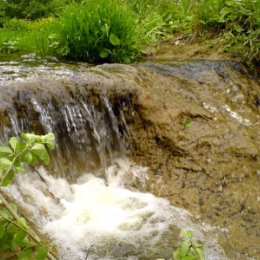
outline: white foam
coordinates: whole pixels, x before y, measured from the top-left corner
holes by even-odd
[[[212,236],[215,229],[207,225],[196,225],[190,219],[190,215],[186,210],[174,207],[165,199],[156,197],[151,194],[127,189],[136,178],[141,178],[144,182],[147,169],[133,164],[126,160],[119,159],[116,163],[107,169],[108,187],[103,179],[95,177],[93,174],[87,173],[79,179],[77,184],[69,184],[65,179],[52,177],[41,168],[40,173],[48,185],[42,182],[37,175],[32,173],[18,177],[15,185],[10,185],[9,191],[23,209],[27,211],[31,219],[41,228],[42,232],[47,233],[58,246],[60,260],[111,259],[123,260],[132,259],[170,257],[178,235],[177,228],[193,230],[196,237],[206,242],[207,260],[224,259],[222,250],[216,246],[217,242],[216,237]]]

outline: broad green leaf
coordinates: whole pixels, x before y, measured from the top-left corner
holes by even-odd
[[[3,222],[1,223],[0,224],[0,239],[4,236],[5,232],[5,223]]]
[[[123,59],[124,63],[128,64],[131,63],[131,58],[129,57],[124,57]]]
[[[55,137],[53,133],[49,133],[40,137],[42,138],[41,139],[43,143],[47,145],[47,147],[51,150],[53,150],[55,146]]]
[[[10,145],[13,149],[15,152],[17,144],[19,142],[17,138],[15,137],[11,137],[9,141]]]
[[[192,239],[193,235],[192,231],[186,230],[181,230],[180,236],[184,238]]]
[[[22,167],[18,167],[20,166],[16,167],[15,166],[16,172],[24,173],[27,171]]]
[[[33,253],[32,249],[27,249],[23,251],[22,251],[19,256],[18,259],[19,260],[31,260],[32,258],[32,253]]]
[[[175,252],[174,250],[173,257],[173,259],[176,260],[182,260],[182,256],[180,251],[178,248]]]
[[[120,40],[116,35],[112,33],[109,37],[109,40],[112,45],[116,46],[120,45]]]
[[[0,156],[5,156],[13,153],[13,151],[7,146],[0,146]]]
[[[179,249],[182,255],[185,256],[188,254],[189,250],[191,245],[189,241],[182,241],[182,242],[179,247]]]
[[[0,158],[0,168],[4,169],[8,169],[12,164],[12,161],[8,160],[10,159],[4,158]]]
[[[24,140],[30,143],[33,143],[39,139],[39,136],[36,135],[32,133],[22,133],[21,136]]]
[[[12,217],[7,209],[3,208],[0,210],[0,216],[2,216],[7,219],[12,219]]]
[[[187,128],[191,127],[192,123],[193,122],[189,119],[187,119],[186,121],[185,119],[184,126],[186,128]]]
[[[16,145],[16,148],[15,152],[17,153],[22,151],[26,148],[27,144],[24,142],[22,142],[18,141]]]
[[[12,181],[15,175],[15,172],[13,170],[9,171],[9,172],[4,178],[2,181],[2,182],[1,186],[5,187],[5,186],[9,185]]]
[[[35,256],[36,260],[43,260],[47,259],[48,253],[48,252],[45,248],[41,247],[39,247],[37,248],[36,257]]]
[[[205,256],[202,244],[200,249],[200,247],[196,247],[196,249],[195,249],[197,253],[199,256],[199,260],[205,260]]]
[[[31,164],[35,164],[33,163],[34,161],[34,157],[33,159],[34,156],[30,153],[32,152],[27,151],[29,152],[27,152],[23,155],[21,159],[22,161],[31,165]]]
[[[31,153],[35,155],[46,164],[50,163],[49,162],[49,156],[47,151],[44,145],[38,143],[34,145],[31,149]]]
[[[24,240],[26,236],[27,235],[23,232],[18,232],[14,235],[13,240],[13,242],[21,246],[22,245],[24,245]]]
[[[13,211],[16,212],[17,212],[17,206],[13,203],[9,203],[10,209],[11,207]]]
[[[27,230],[29,229],[27,228],[29,228],[25,219],[21,217],[21,219],[20,217],[17,221],[17,224],[21,227]]]
[[[103,58],[104,58],[108,57],[109,53],[109,50],[105,49],[102,49],[100,53],[100,57]]]
[[[194,255],[190,255],[186,256],[183,256],[181,260],[198,260],[200,259],[196,259],[198,258]]]

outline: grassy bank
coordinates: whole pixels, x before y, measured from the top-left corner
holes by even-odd
[[[0,31],[0,51],[4,53],[19,52],[35,52],[42,55],[53,55],[69,59],[96,62],[130,62],[140,57],[147,46],[157,43],[161,40],[171,39],[175,34],[191,35],[190,39],[207,39],[219,37],[223,42],[226,51],[231,53],[249,64],[260,62],[260,0],[164,0],[103,0],[67,1],[47,0],[46,9],[36,15],[29,7],[23,9],[23,13],[19,14],[18,3],[13,15],[0,5],[0,15],[2,23]],[[23,18],[28,19],[18,19],[14,17]],[[25,10],[29,10],[27,15]],[[34,0],[29,2],[38,2]],[[24,1],[20,1],[25,5]]]

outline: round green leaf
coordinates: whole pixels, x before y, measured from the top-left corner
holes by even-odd
[[[15,137],[11,137],[9,141],[10,144],[14,151],[16,150],[16,146],[18,142],[18,139]]]
[[[44,145],[39,143],[36,143],[31,149],[31,153],[35,155],[46,164],[50,163],[49,162],[49,156],[47,151]]]
[[[116,46],[120,45],[120,40],[116,35],[112,33],[109,37],[109,40],[112,45]]]
[[[9,185],[12,181],[15,175],[14,171],[13,170],[9,171],[9,172],[2,181],[1,186],[4,186],[2,187]]]
[[[0,155],[1,157],[4,156],[14,153],[13,152],[8,146],[0,146]]]

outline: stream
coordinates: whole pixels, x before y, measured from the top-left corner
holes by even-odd
[[[32,221],[41,234],[50,238],[57,247],[60,260],[127,260],[170,259],[179,241],[180,229],[191,230],[196,239],[204,243],[206,260],[260,259],[260,137],[259,133],[260,115],[260,86],[258,80],[243,72],[241,65],[231,61],[214,60],[150,61],[129,65],[115,64],[92,65],[84,63],[64,64],[52,58],[40,59],[33,55],[26,55],[0,62],[0,143],[7,143],[11,136],[19,136],[21,132],[34,132],[38,134],[53,132],[56,138],[56,148],[52,155],[51,165],[37,169],[44,178],[44,182],[33,172],[17,176],[14,183],[4,191],[11,196],[25,216]]]

